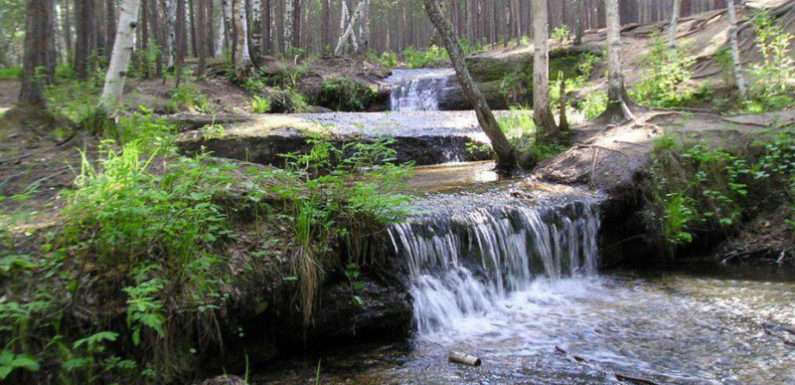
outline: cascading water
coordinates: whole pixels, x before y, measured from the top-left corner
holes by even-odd
[[[455,74],[452,69],[422,69],[406,70],[396,69],[386,81],[391,85],[390,110],[395,111],[439,111],[439,98],[450,88]]]
[[[600,223],[596,204],[591,200],[578,200],[550,206],[511,204],[471,208],[453,214],[447,213],[420,218],[390,227],[390,234],[395,250],[407,261],[410,277],[410,288],[414,303],[414,314],[419,336],[426,336],[468,327],[477,328],[483,326],[467,322],[476,317],[498,317],[508,299],[518,293],[529,290],[536,280],[544,279],[555,280],[565,277],[592,275],[596,273],[598,254],[596,241]]]

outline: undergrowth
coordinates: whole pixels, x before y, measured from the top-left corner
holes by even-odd
[[[512,107],[509,113],[498,117],[498,122],[502,130],[519,155],[520,166],[526,169],[530,169],[539,162],[553,157],[565,150],[565,147],[555,144],[537,143],[536,138],[536,127],[533,118],[533,113],[531,109]]]
[[[363,111],[367,109],[377,96],[377,93],[368,86],[346,78],[333,78],[323,82],[316,104],[337,111],[346,111],[350,112]]]
[[[236,224],[243,220],[235,205],[228,204],[231,196],[249,209],[258,229],[275,220],[287,222],[296,252],[289,256],[293,270],[284,274],[296,276],[299,292],[295,295],[307,326],[314,320],[318,295],[327,273],[337,271],[351,282],[354,303],[358,267],[380,262],[364,248],[366,240],[403,215],[406,198],[398,192],[412,167],[395,164],[390,142],[350,143],[339,148],[320,138],[312,139],[312,150],[306,154],[289,154],[286,169],[253,168],[242,177],[237,164],[200,155],[193,157],[178,156],[174,145],[175,127],[143,110],[120,119],[118,126],[101,146],[96,162],[85,156],[73,190],[64,193],[65,206],[59,216],[61,225],[41,236],[41,245],[33,252],[18,252],[13,237],[0,230],[0,336],[5,343],[0,348],[0,379],[6,383],[38,383],[47,378],[62,384],[94,384],[107,383],[156,384],[177,382],[200,370],[198,364],[207,352],[223,350],[225,336],[244,334],[230,310],[233,292],[238,296],[247,289],[239,285],[261,265],[273,264],[270,250],[247,250],[255,259],[247,269],[233,271],[228,247],[239,241]]]
[[[656,141],[646,190],[649,207],[646,213],[647,224],[670,252],[677,247],[690,244],[701,236],[717,233],[730,234],[744,221],[760,210],[774,209],[781,204],[794,209],[788,214],[791,222],[795,217],[795,144],[795,132],[791,129],[775,129],[760,135],[760,140],[749,148],[730,151],[703,143],[685,144],[668,134]]]
[[[22,75],[22,67],[5,67],[0,69],[0,80],[15,80],[19,79]]]
[[[692,66],[695,62],[693,57],[687,53],[685,48],[678,47],[672,48],[667,43],[658,33],[652,37],[653,41],[651,50],[643,59],[643,63],[646,68],[643,73],[642,79],[630,92],[633,99],[642,104],[654,107],[675,107],[691,105],[697,101],[706,99],[709,95],[707,88],[695,89],[689,82],[692,76]]]

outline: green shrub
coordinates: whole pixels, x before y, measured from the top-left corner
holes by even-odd
[[[21,78],[22,74],[22,67],[6,67],[4,68],[0,68],[0,80],[16,80]]]
[[[308,108],[308,104],[302,94],[293,89],[277,89],[272,92],[270,96],[270,112],[277,113],[292,113],[305,112]]]
[[[271,104],[269,99],[255,95],[253,96],[251,101],[252,111],[255,113],[261,114],[270,112],[271,108]]]
[[[692,73],[690,68],[694,63],[693,55],[688,55],[686,51],[680,48],[670,48],[661,36],[655,35],[653,39],[653,45],[649,54],[644,57],[643,62],[646,67],[641,82],[637,84],[631,92],[632,97],[639,102],[654,107],[671,107],[682,106],[692,102],[695,95],[695,91],[687,87],[687,82],[691,79]]]
[[[293,257],[293,264],[296,275],[300,278],[301,300],[305,324],[311,323],[317,299],[317,291],[323,279],[324,272],[354,263],[359,266],[372,263],[371,256],[364,253],[363,246],[366,239],[383,228],[385,224],[394,222],[406,215],[405,206],[409,198],[399,193],[407,176],[411,173],[412,165],[394,165],[395,150],[391,149],[392,140],[380,140],[373,143],[349,143],[339,148],[320,138],[314,138],[309,140],[312,147],[307,154],[288,154],[287,176],[295,182],[296,188],[282,189],[278,191],[290,205],[289,211],[293,213],[294,233],[299,245]],[[344,245],[350,259],[341,263],[331,252],[336,244]]]
[[[446,50],[435,45],[432,45],[422,52],[411,47],[407,48],[402,51],[403,61],[408,68],[418,68],[433,67],[448,64],[449,62],[449,57]]]
[[[551,35],[551,38],[561,44],[567,42],[570,36],[571,32],[567,25],[561,25],[561,26],[554,28]]]
[[[383,67],[389,69],[397,67],[399,63],[399,58],[397,54],[393,52],[389,51],[384,52],[379,55],[372,51],[368,53],[368,60],[372,62],[377,63]]]
[[[323,82],[316,104],[337,111],[363,111],[367,109],[376,97],[376,92],[369,87],[356,81],[345,78],[334,78]]]
[[[731,232],[747,217],[764,205],[789,202],[789,206],[795,204],[792,181],[795,170],[795,131],[785,130],[755,145],[761,149],[741,155],[702,144],[683,145],[668,135],[658,139],[655,143],[647,190],[650,207],[647,213],[647,223],[667,246],[675,246],[691,243],[698,235],[718,231]]]
[[[138,111],[128,115],[121,116],[115,126],[111,127],[111,132],[106,133],[110,138],[116,140],[119,144],[137,143],[140,148],[147,149],[154,149],[171,152],[174,142],[177,130],[174,124],[163,118],[156,118],[151,111],[145,107],[141,106]]]
[[[785,31],[782,26],[776,24],[766,11],[762,11],[755,16],[753,21],[757,37],[756,44],[762,55],[762,62],[751,66],[750,72],[754,75],[751,90],[751,98],[745,108],[753,112],[760,112],[778,110],[795,105],[795,99],[792,95],[795,84],[795,62],[790,47],[795,36]]]
[[[74,123],[78,123],[83,122],[90,118],[94,115],[99,99],[100,89],[96,82],[90,81],[67,80],[47,87],[44,94],[47,98],[48,108],[57,114],[65,116]]]
[[[194,111],[204,113],[210,113],[210,105],[207,96],[202,94],[198,88],[193,83],[185,82],[170,92],[171,94],[167,107],[168,111],[173,113],[187,110],[188,111]]]
[[[592,120],[600,116],[606,110],[608,98],[607,92],[601,91],[595,91],[587,94],[585,98],[581,103],[580,108],[587,120]]]

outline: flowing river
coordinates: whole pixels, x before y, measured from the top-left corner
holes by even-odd
[[[421,385],[508,384],[600,384],[795,385],[795,281],[792,274],[744,268],[736,271],[709,266],[698,273],[695,265],[687,265],[687,272],[668,269],[649,271],[599,271],[600,196],[561,186],[519,187],[525,181],[499,181],[479,164],[474,164],[463,191],[443,193],[431,188],[435,179],[451,185],[437,167],[419,171],[417,180],[431,192],[414,202],[412,217],[388,229],[390,246],[407,267],[406,285],[413,299],[414,331],[408,341],[340,348],[274,364],[275,370],[254,377],[254,384],[414,384]],[[435,83],[420,73],[402,94],[413,100],[392,100],[400,109],[433,109],[424,85]],[[472,354],[482,359],[481,367],[460,366],[446,361],[450,350]],[[464,175],[459,164],[450,168],[457,175]]]

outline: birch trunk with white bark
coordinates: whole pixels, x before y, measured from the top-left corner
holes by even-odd
[[[137,25],[138,14],[140,6],[140,0],[124,0],[119,7],[120,14],[119,19],[114,46],[102,93],[99,104],[100,108],[107,112],[112,111],[118,105],[121,100],[130,60],[133,52]]]
[[[738,24],[735,4],[733,0],[728,0],[727,3],[729,16],[731,27],[729,32],[730,36],[730,44],[736,85],[741,97],[746,100],[747,96],[747,90],[738,44]]]
[[[534,36],[533,90],[533,102],[534,120],[537,127],[536,137],[540,142],[544,142],[548,139],[558,137],[558,129],[551,111],[549,100],[549,53],[548,38],[549,32],[548,5],[547,0],[532,0]]]

